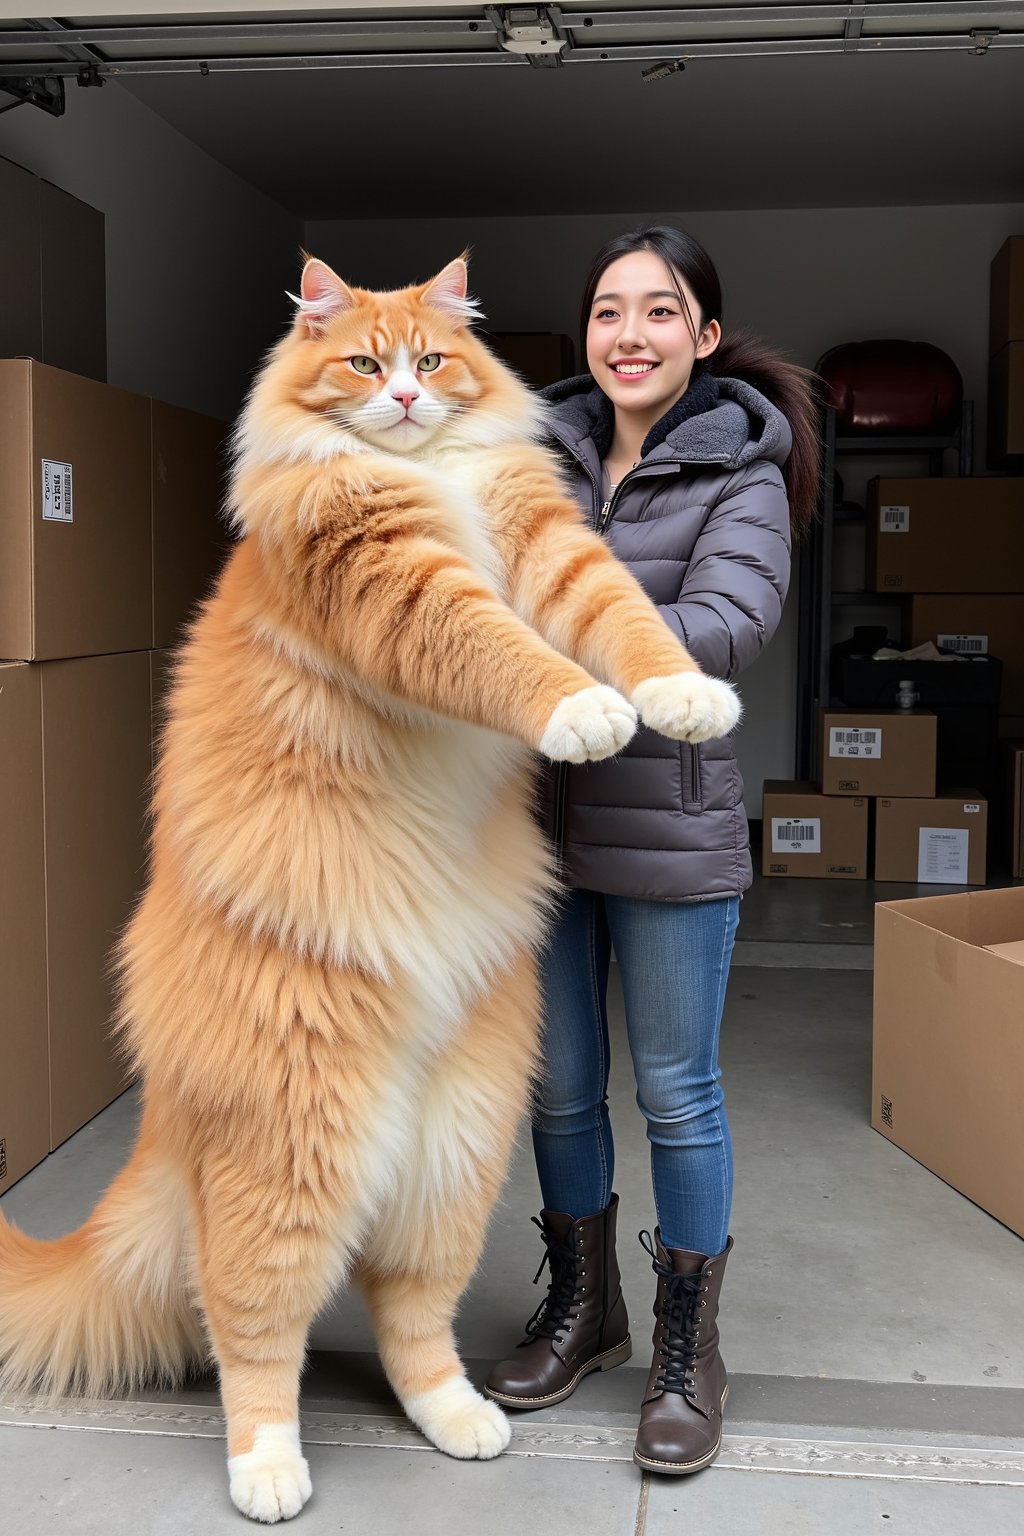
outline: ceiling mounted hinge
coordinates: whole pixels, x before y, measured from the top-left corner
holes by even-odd
[[[497,27],[499,45],[504,51],[525,57],[530,64],[536,67],[558,67],[562,62],[560,56],[568,41],[562,29],[546,7],[502,7],[487,10],[487,14]]]

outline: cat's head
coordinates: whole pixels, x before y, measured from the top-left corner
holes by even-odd
[[[261,437],[264,452],[319,458],[363,446],[412,457],[451,444],[484,445],[534,431],[540,411],[526,389],[487,349],[469,327],[480,312],[467,294],[468,272],[465,257],[459,257],[428,282],[393,292],[374,292],[349,286],[323,262],[312,258],[304,264],[293,329],[272,354],[251,403],[248,437]]]

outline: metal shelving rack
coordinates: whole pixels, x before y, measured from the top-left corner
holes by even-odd
[[[837,460],[852,455],[867,457],[927,456],[930,474],[942,475],[947,452],[957,453],[957,474],[969,476],[973,468],[973,401],[963,401],[959,425],[952,434],[905,437],[891,436],[837,435],[835,411],[828,407],[824,413],[822,499],[819,516],[800,546],[798,557],[799,585],[797,701],[796,713],[795,778],[813,780],[819,769],[818,721],[821,709],[830,705],[829,666],[833,632],[833,609],[842,606],[893,606],[893,595],[870,592],[838,592],[833,589],[833,532],[837,520],[834,480]]]

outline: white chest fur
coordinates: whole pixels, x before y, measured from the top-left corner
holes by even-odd
[[[462,449],[438,455],[420,467],[440,492],[450,517],[451,541],[499,594],[503,596],[506,586],[504,573],[477,490],[483,483],[484,456]]]

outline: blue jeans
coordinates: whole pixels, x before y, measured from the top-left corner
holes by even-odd
[[[732,1147],[720,1083],[718,1041],[730,961],[739,915],[738,897],[699,903],[663,903],[576,890],[568,893],[541,958],[541,976],[544,1004],[544,1066],[535,1097],[532,1138],[545,1208],[581,1217],[603,1210],[611,1197],[615,1155],[607,1106],[609,1051],[606,998],[612,944],[620,968],[628,1036],[637,1086],[637,1102],[648,1123],[655,1205],[664,1245],[715,1256],[726,1246],[733,1185]]]

